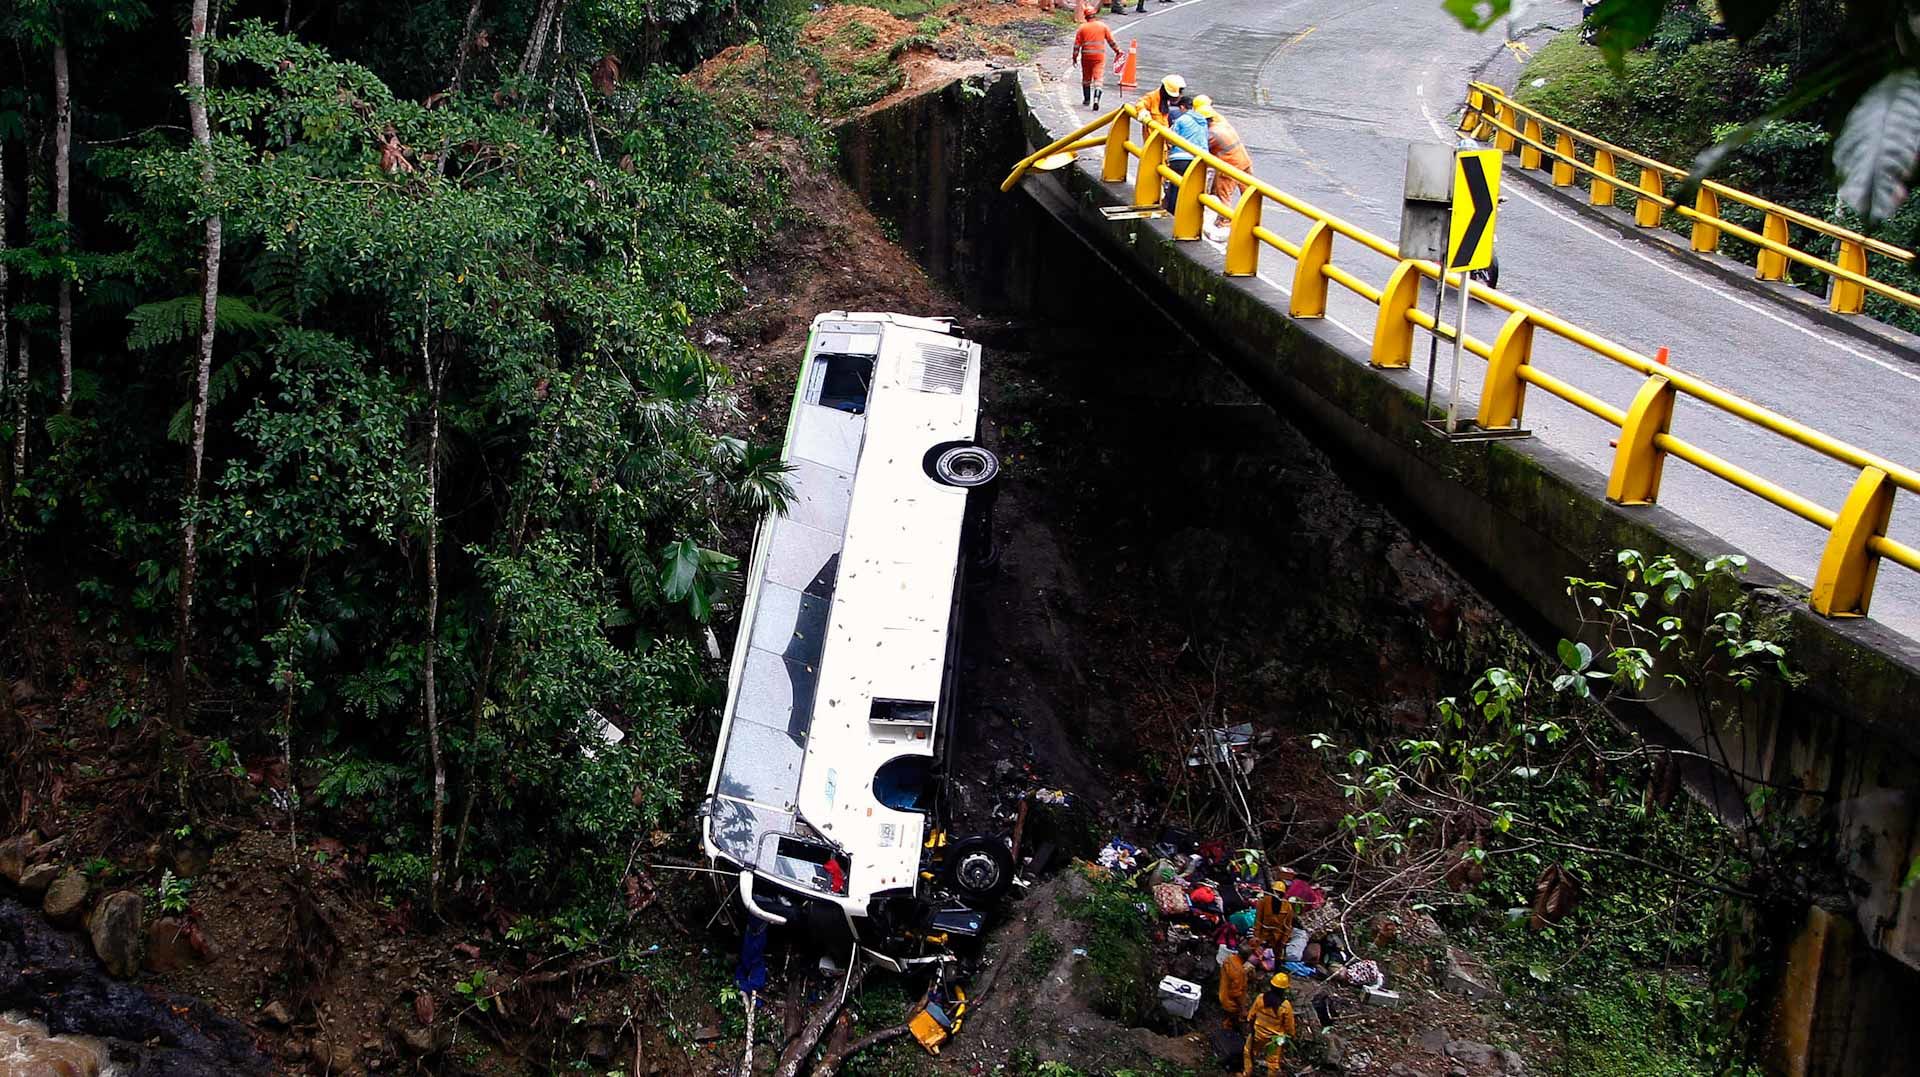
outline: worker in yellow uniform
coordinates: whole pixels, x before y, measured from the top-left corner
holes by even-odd
[[[1242,1077],[1252,1077],[1256,1057],[1264,1061],[1267,1077],[1280,1077],[1285,1045],[1296,1035],[1296,1021],[1288,995],[1289,977],[1284,973],[1276,973],[1271,979],[1268,987],[1255,1002],[1248,1016],[1251,1028],[1243,1053]]]
[[[1175,73],[1165,76],[1158,87],[1144,96],[1138,105],[1160,123],[1168,123],[1168,103],[1183,96],[1186,89],[1185,79]]]
[[[1237,952],[1228,956],[1221,966],[1217,996],[1225,1015],[1226,1027],[1243,1029],[1248,1008],[1248,990],[1251,961],[1256,951],[1251,939],[1240,942]]]
[[[1290,936],[1294,918],[1294,905],[1277,890],[1270,888],[1263,892],[1256,905],[1256,917],[1252,938],[1261,946],[1278,950],[1284,947]]]

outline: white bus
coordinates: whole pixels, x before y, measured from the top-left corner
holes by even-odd
[[[980,372],[980,346],[951,335],[949,321],[891,314],[831,312],[813,320],[782,454],[795,495],[786,513],[770,513],[757,530],[719,740],[703,811],[702,841],[711,860],[738,874],[738,894],[748,912],[773,924],[790,924],[822,940],[851,938],[878,960],[898,965],[883,949],[908,932],[979,928],[982,908],[1012,881],[1007,843],[995,837],[948,839],[943,791],[945,753],[950,751],[963,576],[968,562],[990,540],[985,520],[998,461],[976,438]]]

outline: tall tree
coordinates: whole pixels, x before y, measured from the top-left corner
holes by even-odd
[[[61,252],[64,257],[71,250],[71,179],[70,174],[72,122],[67,40],[63,20],[55,25],[52,45],[55,155],[53,164],[55,215],[59,227]],[[72,273],[64,264],[58,278],[58,346],[60,378],[58,403],[63,414],[70,412],[73,386]]]
[[[422,660],[423,710],[433,774],[432,826],[430,837],[429,907],[438,914],[444,867],[444,835],[446,795],[446,771],[441,744],[436,675],[440,595],[439,546],[440,533],[439,496],[442,385],[445,372],[445,362],[435,363],[429,348],[429,309],[423,301],[420,343],[422,368],[428,394],[429,429],[427,450],[426,545],[427,573],[425,631]]]
[[[202,297],[187,474],[184,493],[174,661],[172,669],[170,705],[175,729],[184,725],[187,690],[187,668],[192,639],[194,590],[198,571],[198,532],[209,391],[214,346],[219,285],[222,218],[216,211],[206,216],[202,257]],[[210,197],[215,176],[205,96],[207,87],[203,46],[208,30],[208,0],[193,0],[188,45],[188,94],[191,135],[201,155],[201,182],[203,191]]]
[[[8,247],[8,226],[11,218],[8,210],[5,162],[6,156],[6,128],[0,124],[0,383],[5,383],[8,397],[17,395],[22,407],[25,401],[24,370],[17,385],[11,379],[11,372],[7,367],[9,355],[9,317],[8,294],[9,272],[5,257]],[[24,416],[16,415],[16,457],[23,456],[24,444]],[[13,485],[20,479],[21,464],[17,459],[3,499],[10,502]]]

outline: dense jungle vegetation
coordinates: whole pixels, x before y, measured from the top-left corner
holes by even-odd
[[[435,0],[408,4],[21,0],[0,17],[0,194],[4,194],[0,343],[5,379],[4,605],[17,642],[117,700],[109,720],[151,754],[155,829],[192,824],[202,774],[266,752],[288,768],[286,799],[359,813],[382,844],[369,857],[385,890],[437,907],[487,888],[553,906],[586,889],[609,893],[633,839],[675,809],[690,732],[713,708],[696,660],[714,597],[736,565],[720,520],[785,496],[777,449],[734,437],[727,372],[688,340],[688,325],[731,299],[733,266],[784,213],[786,182],[742,120],[683,84],[672,69],[785,14],[778,4],[679,0]],[[81,669],[60,642],[80,634],[112,645]],[[0,822],[25,809],[20,790],[0,789]]]

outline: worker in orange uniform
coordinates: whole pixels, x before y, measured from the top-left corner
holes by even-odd
[[[1291,933],[1295,910],[1293,903],[1287,900],[1277,889],[1269,888],[1262,893],[1255,906],[1256,917],[1252,935],[1253,939],[1259,946],[1278,950],[1286,945]],[[1218,149],[1210,146],[1210,152],[1219,153]]]
[[[1214,108],[1210,96],[1200,95],[1194,98],[1195,112],[1208,122],[1208,149],[1213,156],[1244,172],[1251,172],[1253,163],[1237,130]],[[1230,209],[1236,205],[1244,186],[1241,181],[1215,167],[1211,177],[1211,194]],[[1215,213],[1207,231],[1208,238],[1217,241],[1225,240],[1230,224],[1229,218]],[[1262,903],[1277,899],[1269,894],[1263,896]],[[1287,919],[1291,920],[1291,905],[1287,905]],[[1283,941],[1287,935],[1283,930],[1278,937]]]
[[[1251,1027],[1243,1052],[1242,1077],[1252,1077],[1256,1057],[1264,1061],[1267,1077],[1280,1077],[1285,1045],[1296,1035],[1296,1021],[1288,994],[1289,978],[1286,973],[1276,973],[1271,979],[1268,987],[1255,1002],[1248,1016]]]
[[[1153,119],[1163,124],[1169,123],[1168,102],[1180,98],[1186,91],[1186,81],[1178,74],[1170,74],[1164,77],[1160,85],[1142,97],[1138,106],[1151,115]]]
[[[1117,59],[1120,54],[1120,49],[1107,24],[1090,12],[1087,21],[1083,22],[1075,36],[1072,51],[1072,58],[1080,61],[1083,90],[1083,106],[1098,109],[1100,102],[1108,46]]]
[[[1256,948],[1250,939],[1241,942],[1236,952],[1228,956],[1221,966],[1217,994],[1218,1000],[1225,1014],[1225,1026],[1231,1028],[1244,1028],[1248,1004],[1249,975]]]

